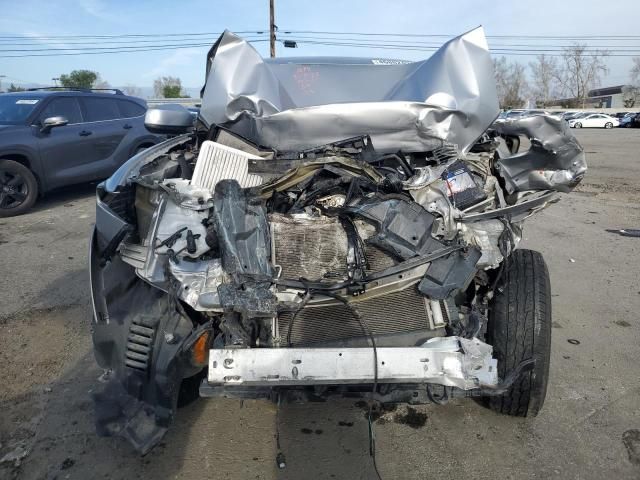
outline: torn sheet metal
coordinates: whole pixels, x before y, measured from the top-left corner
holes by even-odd
[[[206,83],[203,89],[200,117],[206,126],[223,125],[257,144],[282,150],[301,150],[368,133],[379,151],[426,151],[442,145],[444,141],[455,144],[465,153],[496,118],[499,112],[492,59],[481,27],[449,41],[427,60],[408,63],[390,63],[304,58],[263,59],[248,42],[229,32],[225,32],[209,52]]]
[[[494,129],[501,134],[515,136],[524,135],[531,141],[531,150],[513,155],[509,155],[496,163],[499,172],[505,180],[507,193],[534,190],[553,190],[563,192],[569,192],[575,188],[584,176],[587,170],[587,166],[583,149],[570,131],[567,123],[546,115],[537,115],[494,125]]]
[[[464,223],[460,223],[462,238],[469,244],[474,245],[481,251],[481,256],[477,264],[477,268],[481,269],[490,268],[497,268],[504,259],[503,255],[499,248],[500,240],[505,228],[504,223],[496,219],[483,221]]]
[[[373,383],[374,379],[374,354],[370,347],[358,348],[341,348],[219,349],[210,349],[208,383],[232,386],[278,386]],[[429,383],[456,387],[466,390],[487,386],[494,386],[498,384],[497,362],[492,356],[492,347],[477,339],[466,339],[459,337],[436,337],[429,340],[421,346],[404,348],[382,347],[377,349],[377,380],[383,383]]]

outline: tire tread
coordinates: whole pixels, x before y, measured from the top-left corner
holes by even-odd
[[[506,393],[500,396],[489,397],[489,405],[494,411],[513,416],[535,416],[542,407],[546,393],[549,364],[551,325],[550,283],[547,268],[543,258],[539,251],[517,250],[507,259],[501,280],[490,309],[487,338],[494,348],[494,354],[498,361],[499,377],[503,378],[525,359],[536,358],[534,369],[522,375]]]

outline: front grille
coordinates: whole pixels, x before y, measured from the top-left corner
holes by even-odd
[[[429,329],[428,309],[425,297],[419,294],[416,286],[412,285],[404,290],[361,301],[355,304],[358,311],[365,320],[373,335],[382,335],[402,333]],[[299,312],[292,327],[290,340],[293,345],[301,345],[319,342],[366,336],[357,318],[350,307],[342,304],[319,307],[308,307]],[[279,329],[281,338],[286,342],[293,313],[286,312],[279,315]]]
[[[144,320],[134,320],[130,326],[129,333],[127,340],[127,345],[125,363],[126,366],[136,370],[147,371],[150,363],[152,347],[155,335],[155,329],[144,325]]]

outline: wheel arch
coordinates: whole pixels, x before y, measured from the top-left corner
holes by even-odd
[[[157,144],[163,141],[163,140],[153,136],[145,136],[140,138],[139,138],[133,143],[129,153],[129,158],[136,154],[137,150],[141,148],[148,148]]]
[[[38,196],[41,197],[44,192],[44,188],[41,177],[35,166],[32,158],[28,155],[24,153],[20,152],[0,152],[0,160],[10,160],[15,161],[25,166],[32,172],[35,177],[38,184]]]

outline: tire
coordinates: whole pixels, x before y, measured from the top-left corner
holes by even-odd
[[[582,124],[579,122],[574,124],[574,128],[582,128]]]
[[[494,357],[498,360],[498,372],[501,380],[522,361],[535,358],[534,368],[522,374],[507,392],[499,396],[488,397],[488,406],[495,411],[507,415],[523,417],[537,415],[543,406],[547,389],[550,359],[551,335],[551,296],[549,275],[544,259],[539,252],[528,250],[516,250],[506,261],[501,278],[489,308],[489,318],[487,326],[487,342],[493,346]]]
[[[134,156],[144,151],[154,145],[143,145],[138,147],[137,147],[133,155]]]
[[[605,125],[605,129],[609,129],[613,128],[613,124],[611,122],[607,122]]]
[[[0,217],[9,217],[19,215],[24,213],[32,207],[36,201],[38,196],[38,183],[33,173],[25,166],[15,161],[6,159],[0,159]]]

